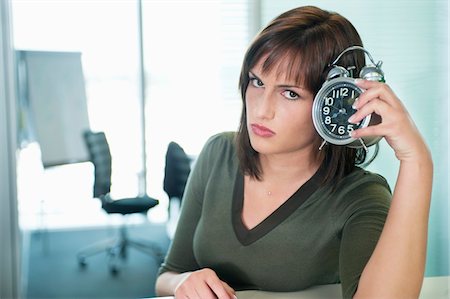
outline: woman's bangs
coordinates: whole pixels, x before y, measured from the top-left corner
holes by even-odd
[[[302,86],[307,89],[309,89],[309,86],[304,86],[305,82],[304,80],[306,71],[305,68],[305,64],[301,58],[303,56],[298,49],[283,47],[279,47],[274,49],[267,55],[263,65],[262,72],[267,73],[275,70],[277,76],[289,82],[293,82],[297,85]]]

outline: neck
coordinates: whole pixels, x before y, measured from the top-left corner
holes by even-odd
[[[317,171],[320,166],[323,159],[321,155],[317,152],[311,152],[305,153],[300,152],[271,155],[260,155],[260,159],[263,176],[263,181],[287,181],[295,179],[309,178]]]

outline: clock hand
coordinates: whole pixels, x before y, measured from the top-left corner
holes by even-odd
[[[334,109],[333,110],[337,111],[336,113],[335,111],[331,117],[332,118],[336,118],[340,113],[340,109],[337,107],[333,105],[329,106]]]

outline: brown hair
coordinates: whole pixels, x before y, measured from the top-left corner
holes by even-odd
[[[315,96],[325,80],[329,69],[329,65],[342,51],[350,46],[357,45],[362,46],[361,38],[354,27],[347,19],[336,13],[327,11],[311,6],[305,6],[290,10],[280,15],[268,24],[255,38],[246,52],[241,70],[239,84],[243,105],[239,129],[236,139],[241,168],[244,173],[261,180],[261,172],[258,154],[251,146],[246,123],[247,121],[245,99],[246,92],[249,82],[249,72],[264,55],[263,72],[270,72],[282,59],[290,62],[282,65],[287,67],[275,71],[287,71],[287,77],[304,86]],[[364,149],[354,149],[346,147],[327,144],[322,150],[324,155],[324,162],[326,167],[324,183],[332,180],[337,181],[350,172],[356,164],[363,163],[366,155]],[[338,64],[345,67],[356,66],[354,72],[358,73],[365,64],[365,54],[356,50],[343,56]]]

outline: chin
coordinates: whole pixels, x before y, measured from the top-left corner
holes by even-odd
[[[269,154],[273,152],[274,150],[275,143],[273,141],[262,138],[256,136],[250,136],[250,143],[253,149],[257,152],[261,154]]]

